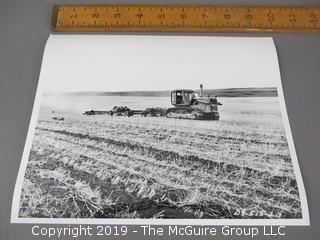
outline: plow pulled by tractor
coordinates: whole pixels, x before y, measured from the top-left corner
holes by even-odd
[[[99,115],[104,114],[112,116],[125,116],[130,117],[134,115],[148,116],[157,117],[162,117],[183,119],[206,120],[219,120],[220,116],[218,109],[218,105],[222,105],[219,101],[218,103],[217,97],[203,97],[203,87],[204,86],[200,85],[200,93],[194,90],[188,89],[178,89],[171,91],[171,104],[174,106],[168,109],[159,107],[146,108],[145,110],[135,110],[131,109],[126,106],[115,106],[112,110],[108,111],[97,111],[93,110],[87,111],[82,114],[86,115]]]
[[[139,115],[147,117],[147,116],[156,117],[156,116],[160,117],[165,116],[166,112],[166,109],[157,107],[158,108],[148,108],[144,110],[135,110],[131,109],[126,106],[115,106],[109,111],[98,111],[94,110],[86,111],[82,114],[87,115],[101,115],[120,116],[125,116],[130,117],[134,115]]]

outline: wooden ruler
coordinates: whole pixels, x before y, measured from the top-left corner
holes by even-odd
[[[194,5],[56,5],[53,10],[52,29],[55,32],[285,32],[308,33],[320,33],[320,7],[315,8],[301,7],[280,7],[216,6]]]

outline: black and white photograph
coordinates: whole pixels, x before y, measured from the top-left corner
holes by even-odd
[[[292,137],[282,89],[277,53],[272,38],[181,36],[69,35],[51,35],[46,46],[33,111],[14,193],[11,221],[21,223],[66,223],[187,224],[285,225],[309,225],[309,217],[306,196]]]

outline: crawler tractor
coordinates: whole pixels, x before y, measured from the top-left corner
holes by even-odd
[[[203,97],[203,87],[204,86],[200,85],[200,93],[193,90],[187,89],[179,89],[171,91],[171,103],[174,107],[167,109],[166,114],[167,118],[192,119],[205,120],[219,120],[220,116],[218,110],[218,105],[223,105],[218,102],[216,97]]]

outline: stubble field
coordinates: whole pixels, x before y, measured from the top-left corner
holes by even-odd
[[[240,100],[236,98],[228,98],[223,103],[220,121],[205,121],[170,119],[162,117],[129,117],[99,115],[87,116],[76,113],[54,110],[50,108],[41,108],[22,188],[19,217],[78,218],[301,218],[301,209],[298,190],[283,126],[277,98],[244,98]]]

